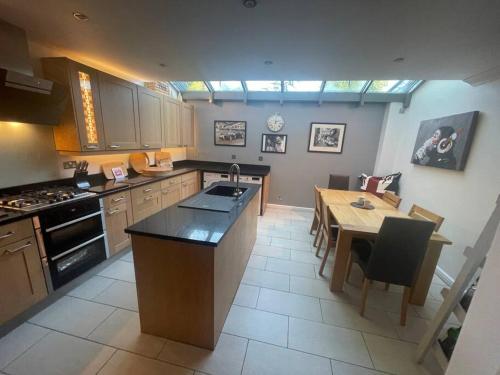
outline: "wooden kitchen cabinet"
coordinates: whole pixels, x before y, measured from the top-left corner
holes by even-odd
[[[161,197],[162,209],[164,209],[171,206],[175,204],[181,200],[181,185],[179,182],[178,184],[172,185],[166,188],[162,189],[161,193]]]
[[[107,74],[99,72],[99,87],[106,144],[106,150],[120,150],[141,149],[138,104],[138,90],[135,84]]]
[[[149,184],[138,187],[132,189],[131,194],[133,218],[135,224],[136,223],[156,213],[161,210],[162,206],[161,197],[160,190],[161,192],[161,185],[160,181],[155,183]]]
[[[9,241],[2,243],[0,250],[0,325],[24,311],[47,296],[47,288],[45,282],[41,261],[33,229],[31,220],[29,219],[14,223],[20,231],[15,231],[14,235],[9,236]],[[22,233],[23,237],[28,233],[28,236],[20,240],[11,243],[17,233]],[[5,231],[5,227],[0,227],[0,233],[6,232],[7,233],[12,232],[12,226]]]
[[[169,97],[163,94],[162,102],[163,106],[164,118],[163,124],[164,138],[164,143],[165,147],[177,147],[181,146],[181,123],[180,119],[181,113],[180,107],[181,105],[179,101]]]
[[[181,176],[181,200],[191,196],[195,194],[199,191],[200,187],[200,183],[197,172],[192,172],[182,175]]]
[[[163,123],[162,94],[155,92],[144,87],[138,86],[138,106],[140,130],[140,149],[161,148],[163,145],[163,130],[162,132]]]
[[[194,146],[194,106],[190,104],[185,103],[181,103],[181,126],[182,132],[181,141],[182,145],[190,147]]]
[[[126,192],[117,193],[104,198],[105,219],[106,225],[108,244],[109,251],[111,256],[130,246],[130,236],[123,230],[133,224],[133,216],[132,211],[131,196],[129,191],[124,191]]]
[[[89,67],[66,58],[41,58],[42,66],[45,77],[66,87],[70,93],[66,109],[62,115],[60,124],[54,127],[54,138],[56,150],[63,151],[105,151],[104,131],[99,88],[98,71]]]

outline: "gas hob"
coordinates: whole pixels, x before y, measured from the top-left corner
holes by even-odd
[[[95,193],[69,186],[58,186],[39,190],[24,191],[17,195],[12,195],[0,196],[0,208],[7,210],[12,210],[24,212],[28,212],[61,204],[68,201],[72,201],[84,198],[95,196]]]

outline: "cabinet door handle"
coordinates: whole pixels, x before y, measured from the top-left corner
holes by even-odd
[[[150,188],[146,188],[148,189],[144,189],[143,192],[144,193],[150,192],[154,189]]]
[[[10,231],[5,234],[1,236],[0,235],[0,240],[3,239],[8,238],[14,235],[15,233],[14,231]]]
[[[113,198],[112,201],[114,203],[119,202],[125,199],[126,198],[122,196],[118,198]]]
[[[119,210],[121,209],[116,209],[112,210],[108,210],[108,214],[110,215],[113,215],[121,211]]]
[[[27,243],[14,249],[8,249],[4,254],[6,253],[13,254],[23,249],[31,246],[33,242],[29,241]]]
[[[166,195],[171,192],[169,190],[165,190],[163,191],[162,192],[163,195]]]
[[[114,149],[122,147],[120,145],[116,145],[112,144],[113,145],[109,145],[109,148],[113,148]]]
[[[143,147],[146,148],[150,148],[150,145],[148,144],[143,144]]]
[[[85,144],[85,148],[90,149],[97,149],[98,147],[98,145],[91,144],[87,144],[86,146]]]
[[[145,201],[149,201],[153,199],[153,196],[149,196],[144,198]]]

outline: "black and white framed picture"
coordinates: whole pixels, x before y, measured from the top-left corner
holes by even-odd
[[[411,162],[414,164],[434,167],[455,170],[464,170],[467,159],[477,124],[478,111],[473,111],[439,118],[422,121],[418,133],[412,156]]]
[[[343,144],[345,135],[346,125],[345,123],[315,123],[311,123],[309,142],[308,151],[311,152],[336,153],[342,153]]]
[[[228,121],[214,120],[214,145],[221,146],[231,146],[246,147],[246,121]]]
[[[283,134],[262,134],[261,152],[276,153],[286,153],[287,135]]]

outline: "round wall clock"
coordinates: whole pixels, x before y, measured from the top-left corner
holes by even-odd
[[[285,124],[285,122],[283,118],[279,113],[276,113],[272,115],[267,119],[267,126],[269,130],[273,132],[277,132],[281,131]]]

